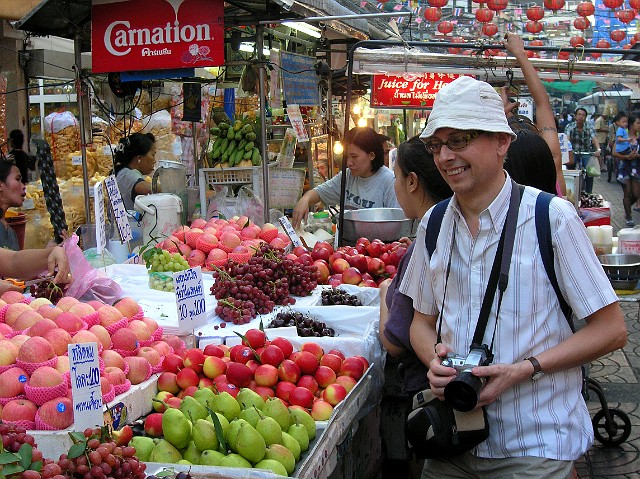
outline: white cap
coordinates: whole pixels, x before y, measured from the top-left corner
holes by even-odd
[[[489,132],[503,132],[511,135],[514,140],[516,136],[509,125],[504,110],[503,101],[494,88],[486,82],[479,81],[467,76],[462,76],[441,89],[436,96],[433,108],[425,128],[419,138],[430,138],[439,128],[453,128],[459,130],[477,130]]]

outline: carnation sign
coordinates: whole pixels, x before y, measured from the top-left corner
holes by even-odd
[[[208,66],[218,66],[224,64],[224,9],[223,0],[93,0],[92,9],[92,69],[94,73],[203,67]]]
[[[408,73],[399,75],[374,75],[371,96],[371,107],[425,108],[432,108],[437,92],[443,87],[462,75],[447,73],[423,73],[417,74]]]

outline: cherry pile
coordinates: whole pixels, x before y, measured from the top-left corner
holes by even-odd
[[[50,281],[44,281],[30,286],[30,293],[32,297],[36,298],[40,298],[40,297],[48,299],[52,304],[56,304],[65,294],[68,285],[58,285]]]
[[[314,319],[297,311],[288,310],[277,313],[274,319],[268,325],[269,328],[290,327],[296,326],[298,335],[302,337],[318,337],[327,336],[331,337],[335,336],[335,332],[333,328],[327,327],[326,323]]]
[[[290,296],[308,296],[317,285],[318,275],[316,266],[299,264],[285,257],[284,251],[265,244],[245,263],[237,263],[231,260],[223,268],[219,268],[212,274],[215,280],[210,293],[215,296],[219,303],[215,312],[224,321],[229,321],[235,324],[245,324],[258,314],[270,313],[276,305],[287,305],[294,304],[296,300]]]
[[[338,288],[332,288],[330,289],[324,289],[321,293],[321,299],[322,305],[339,305],[362,306],[361,302],[356,295],[353,295],[348,293],[342,289]]]

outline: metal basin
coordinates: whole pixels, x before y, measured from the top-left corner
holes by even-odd
[[[407,218],[401,208],[367,208],[369,209],[349,210],[343,211],[344,221],[342,237],[346,242],[355,243],[361,236],[371,240],[375,239],[379,239],[384,242],[390,242],[395,241],[403,237],[409,237],[414,235],[418,222]]]
[[[598,256],[603,268],[609,279],[614,289],[625,290],[633,290],[637,289],[638,281],[640,278],[640,255],[618,254],[607,254]]]

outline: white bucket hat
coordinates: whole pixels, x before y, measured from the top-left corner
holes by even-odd
[[[460,130],[477,130],[489,132],[503,132],[511,135],[514,140],[516,136],[508,124],[505,113],[502,99],[493,87],[486,82],[478,81],[466,75],[458,78],[443,88],[437,93],[432,111],[428,119],[427,124],[419,138],[430,138],[439,128],[452,128]]]

